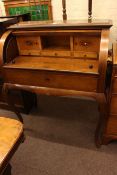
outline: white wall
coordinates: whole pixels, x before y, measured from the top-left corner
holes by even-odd
[[[93,16],[94,18],[103,19],[112,19],[113,23],[113,27],[111,28],[110,37],[110,43],[115,42],[113,41],[117,40],[117,0],[93,0]],[[88,10],[88,0],[66,0],[67,11],[67,15],[68,19],[78,19],[87,18]],[[62,19],[62,0],[52,0],[53,12],[53,18],[57,20]]]
[[[4,16],[5,15],[5,11],[4,6],[2,0],[0,0],[0,16]]]

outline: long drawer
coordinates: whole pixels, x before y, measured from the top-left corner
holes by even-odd
[[[4,68],[4,72],[5,82],[16,84],[20,84],[27,85],[35,86],[50,87],[55,88],[68,89],[82,91],[96,92],[97,88],[98,75],[94,75],[71,72],[57,71],[39,70],[23,69],[19,69],[13,68],[13,69],[6,67],[8,68]]]

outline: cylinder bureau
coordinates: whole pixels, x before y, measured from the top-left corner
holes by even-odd
[[[109,30],[112,25],[111,21],[103,21],[93,20],[89,22],[87,21],[62,21],[26,22],[22,22],[15,25],[10,26],[8,31],[9,33],[4,40],[8,42],[1,43],[1,47],[5,48],[3,58],[4,62],[3,67],[3,74],[5,82],[5,89],[9,90],[20,89],[30,91],[36,93],[50,95],[69,96],[67,95],[76,96],[81,96],[94,98],[98,102],[100,115],[95,134],[95,142],[98,147],[102,144],[104,127],[105,126],[106,108],[107,103],[105,95],[105,82],[107,66],[108,51],[109,35]],[[15,50],[15,53],[10,53],[10,49]]]

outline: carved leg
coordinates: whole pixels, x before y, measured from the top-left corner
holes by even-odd
[[[103,141],[103,137],[105,126],[107,115],[107,105],[105,95],[100,95],[98,100],[99,104],[99,113],[100,111],[99,119],[96,130],[95,135],[95,143],[98,148],[102,145]]]
[[[10,88],[8,88],[5,84],[3,88],[3,93],[5,94],[7,101],[8,105],[10,106],[12,111],[14,111],[14,112],[17,116],[19,120],[23,123],[23,119],[18,109],[19,108],[16,108],[14,103],[12,99],[12,96]]]
[[[10,164],[8,164],[4,171],[2,175],[11,175],[11,168],[12,168]]]

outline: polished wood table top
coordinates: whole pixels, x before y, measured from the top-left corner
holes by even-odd
[[[99,20],[94,19],[90,21],[88,20],[70,20],[62,21],[60,20],[56,21],[52,20],[46,21],[35,21],[21,22],[15,25],[11,26],[10,25],[10,29],[21,29],[19,28],[24,29],[22,28],[26,29],[37,28],[39,29],[40,27],[41,29],[44,28],[52,28],[50,29],[55,28],[61,28],[59,29],[66,28],[68,29],[73,28],[71,29],[80,28],[92,28],[96,29],[103,28],[108,28],[112,26],[112,21],[110,20]]]
[[[88,66],[90,64],[90,60],[82,60],[67,58],[63,58],[57,59],[55,58],[43,57],[25,56],[20,56],[16,58],[15,59],[15,64],[13,64],[12,60],[11,62],[4,66],[4,68],[25,69],[44,70],[56,71],[63,72],[72,72],[81,73],[97,74],[98,76],[98,62],[95,60],[91,61],[93,62],[93,69],[89,69],[91,68]],[[82,65],[83,63],[83,67]]]

